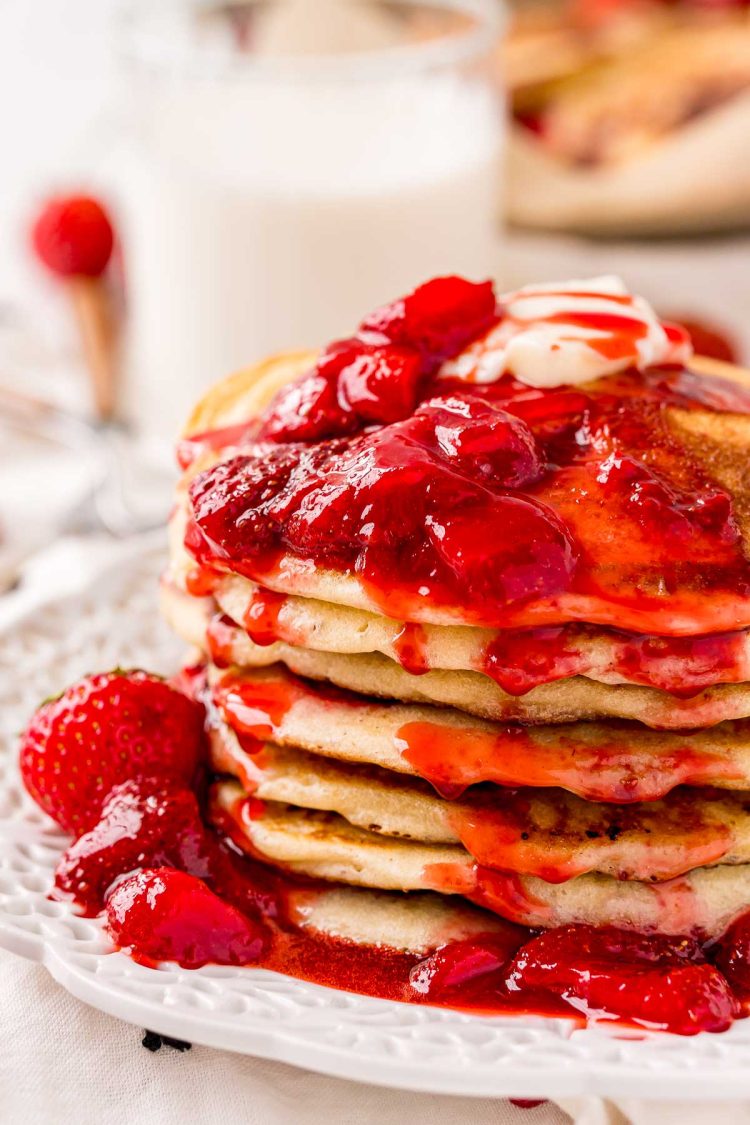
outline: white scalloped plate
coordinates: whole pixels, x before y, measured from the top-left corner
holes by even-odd
[[[194,1042],[283,1061],[333,1075],[385,1085],[439,1093],[533,1097],[597,1094],[610,1097],[689,1098],[736,1098],[750,1095],[750,1021],[741,1022],[726,1033],[685,1039],[671,1036],[615,1037],[605,1029],[575,1030],[565,1021],[518,1018],[488,1018],[373,999],[327,989],[263,970],[208,967],[192,972],[177,968],[147,969],[111,949],[97,921],[77,917],[70,907],[47,899],[55,863],[66,841],[23,792],[16,769],[15,744],[18,732],[39,701],[90,669],[139,665],[166,672],[177,667],[181,649],[158,620],[154,601],[162,555],[150,548],[102,575],[87,593],[50,602],[0,634],[0,946],[45,965],[54,978],[79,999],[124,1020]]]

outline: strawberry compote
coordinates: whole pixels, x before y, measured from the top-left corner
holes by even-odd
[[[58,867],[57,886],[93,912],[104,907],[110,935],[137,960],[152,967],[172,960],[189,969],[208,963],[261,966],[350,991],[409,1002],[436,1004],[489,1014],[534,1013],[576,1019],[608,1019],[681,1034],[725,1030],[743,1011],[741,1001],[748,995],[747,922],[737,922],[721,943],[706,951],[692,938],[667,938],[578,925],[537,935],[511,923],[493,922],[486,934],[445,945],[426,958],[385,948],[363,947],[296,928],[292,903],[299,892],[307,903],[326,886],[275,872],[232,851],[201,821],[193,795],[144,779],[113,791],[98,826],[72,846]],[[161,840],[153,828],[160,823],[165,834]]]
[[[486,648],[482,670],[510,694],[521,695],[542,684],[577,675],[589,675],[595,663],[591,654],[591,644],[606,646],[609,663],[604,670],[611,676],[624,681],[658,688],[681,698],[689,698],[712,686],[722,683],[742,683],[750,678],[750,647],[745,631],[726,632],[696,637],[668,637],[592,627],[577,623],[522,630],[511,629],[499,630]]]
[[[364,321],[356,336],[325,349],[315,368],[278,394],[262,418],[231,438],[233,454],[192,481],[186,546],[203,568],[237,572],[274,588],[289,557],[354,577],[377,608],[405,621],[451,620],[504,628],[553,625],[575,620],[614,625],[640,633],[698,636],[750,626],[750,573],[732,496],[704,467],[720,463],[710,443],[684,431],[684,413],[750,415],[750,392],[728,381],[694,374],[678,364],[637,370],[632,367],[579,386],[532,387],[506,373],[491,383],[446,377],[442,364],[505,323],[489,286],[439,278]],[[606,360],[633,346],[625,314],[595,329],[607,336]]]
[[[537,934],[508,920],[520,893],[516,875],[478,867],[473,886],[452,888],[488,906],[486,932],[435,948],[428,957],[387,948],[356,945],[298,927],[318,898],[330,892],[330,885],[277,871],[239,851],[235,813],[205,802],[205,788],[193,756],[188,773],[176,774],[167,753],[163,771],[135,738],[118,742],[120,765],[127,763],[131,777],[121,782],[113,772],[104,798],[71,783],[53,808],[56,819],[80,824],[81,801],[88,812],[86,825],[58,862],[53,895],[71,900],[88,915],[102,914],[113,941],[141,963],[155,967],[166,961],[194,969],[206,964],[259,965],[343,989],[409,1002],[439,1004],[485,1013],[537,1012],[573,1018],[608,1018],[688,1034],[725,1029],[739,1013],[750,984],[746,967],[749,942],[747,919],[738,919],[723,938],[706,951],[695,938],[667,938],[578,926]],[[31,721],[21,743],[25,746],[33,735],[38,752],[31,765],[23,755],[25,781],[34,780],[39,797],[61,772],[74,777],[83,756],[91,766],[110,754],[116,731],[145,732],[156,681],[140,673],[117,672],[80,681],[58,699],[58,719],[69,718],[88,730],[87,738],[46,737],[47,712],[42,707]],[[207,690],[203,668],[187,668],[173,685],[164,685],[175,739],[161,731],[159,744],[166,752],[193,728],[193,709]],[[235,700],[246,734],[262,739],[293,705],[294,683],[288,683],[286,697],[270,683],[265,696]],[[102,683],[109,689],[108,715],[100,707]],[[119,680],[129,689],[112,692]]]

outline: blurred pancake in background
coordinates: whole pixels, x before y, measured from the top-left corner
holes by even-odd
[[[746,143],[750,122],[750,11],[742,4],[667,3],[640,0],[605,3],[600,0],[574,0],[557,4],[544,2],[519,5],[502,56],[511,96],[513,120],[509,158],[508,210],[512,222],[529,227],[601,233],[672,233],[729,229],[750,220],[750,158]]]

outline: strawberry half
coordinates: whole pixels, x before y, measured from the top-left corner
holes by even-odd
[[[84,677],[55,700],[46,702],[37,710],[20,741],[20,768],[24,784],[32,797],[61,827],[78,836],[94,827],[100,816],[104,800],[116,784],[145,775],[177,779],[189,786],[194,780],[203,750],[203,708],[156,676],[140,671],[116,671]]]
[[[185,968],[197,968],[208,963],[231,965],[251,964],[261,958],[267,946],[268,936],[265,928],[213,893],[203,881],[192,875],[169,868],[143,870],[125,877],[109,893],[107,901],[107,919],[109,932],[120,947],[130,948],[135,959],[147,963],[176,962]]]

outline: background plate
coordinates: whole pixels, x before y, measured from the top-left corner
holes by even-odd
[[[60,984],[81,1000],[132,1023],[198,1043],[274,1059],[349,1079],[436,1093],[538,1097],[589,1094],[617,1097],[724,1099],[750,1095],[750,1021],[739,1022],[728,1033],[683,1038],[666,1035],[617,1037],[605,1029],[573,1030],[568,1022],[521,1018],[483,1018],[450,1011],[383,1001],[331,990],[263,970],[209,967],[195,971],[144,968],[110,947],[97,920],[78,918],[69,906],[47,899],[54,868],[66,840],[23,792],[17,772],[15,748],[18,733],[39,702],[88,670],[138,665],[165,672],[176,669],[182,649],[157,618],[156,585],[163,554],[147,546],[124,557],[79,595],[49,600],[0,633],[0,946],[43,964]]]

